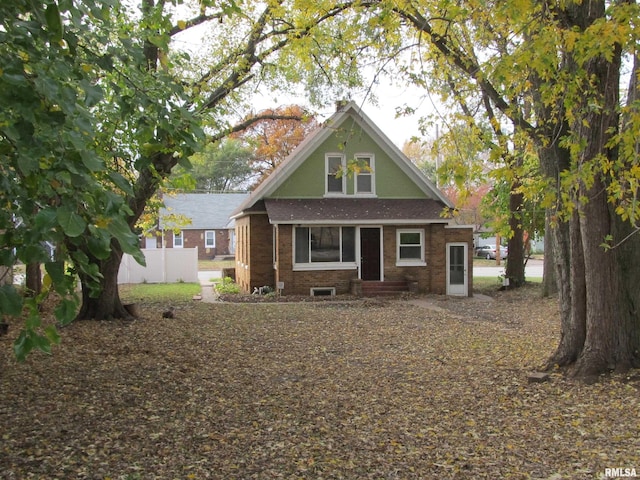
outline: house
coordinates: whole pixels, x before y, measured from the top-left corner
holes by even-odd
[[[189,248],[198,247],[198,256],[200,260],[213,258],[217,256],[233,256],[235,248],[235,233],[234,222],[230,218],[230,214],[248,197],[248,193],[209,193],[203,194],[192,193],[188,194],[167,195],[163,196],[164,207],[160,209],[159,218],[158,235],[143,236],[143,248],[161,248],[163,240],[166,248]],[[175,221],[176,216],[187,221]]]
[[[374,294],[381,289],[408,288],[413,291],[455,295],[471,295],[473,228],[457,226],[442,215],[444,208],[452,206],[448,200],[353,102],[339,104],[335,114],[301,143],[298,147],[233,213],[236,224],[236,281],[245,293],[263,286],[275,287],[284,295]]]

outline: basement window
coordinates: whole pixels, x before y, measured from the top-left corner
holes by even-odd
[[[336,295],[335,291],[335,287],[314,287],[310,289],[310,295],[313,296],[334,296]]]

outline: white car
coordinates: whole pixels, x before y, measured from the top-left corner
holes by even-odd
[[[482,245],[484,246],[477,247],[475,251],[476,256],[487,259],[488,260],[492,259],[496,259],[496,245]],[[506,259],[508,252],[506,247],[500,246],[500,257]]]

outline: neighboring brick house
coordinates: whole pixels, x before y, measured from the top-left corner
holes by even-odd
[[[245,193],[209,193],[203,194],[194,193],[188,194],[164,195],[163,200],[165,207],[160,209],[158,235],[143,236],[143,248],[161,248],[164,234],[165,248],[189,248],[198,247],[198,259],[211,259],[217,256],[233,256],[235,252],[235,230],[234,222],[230,218],[230,214],[244,200],[249,196]],[[183,216],[191,220],[190,224],[181,226],[181,230],[174,232],[172,222],[164,220],[171,214]]]
[[[300,145],[232,214],[236,222],[236,280],[244,292],[252,292],[256,287],[267,286],[279,289],[283,295],[315,295],[376,292],[371,287],[409,287],[412,291],[471,296],[473,228],[457,226],[441,215],[445,207],[453,207],[448,200],[354,103],[339,104],[338,111]],[[355,159],[359,168],[350,167]]]

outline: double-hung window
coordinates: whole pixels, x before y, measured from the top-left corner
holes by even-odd
[[[397,265],[412,266],[422,266],[426,265],[424,253],[425,248],[424,243],[424,229],[401,229],[397,231]]]
[[[215,231],[205,231],[204,235],[205,241],[205,248],[215,248]]]
[[[325,157],[325,170],[326,186],[325,191],[327,195],[343,195],[346,191],[346,167],[344,154],[327,154]]]
[[[371,154],[360,154],[355,156],[356,163],[355,184],[355,194],[375,194],[374,158]]]
[[[320,268],[346,268],[355,264],[355,227],[319,226],[312,227],[295,227],[295,233],[294,252],[295,266],[299,267]]]
[[[174,231],[173,234],[173,248],[183,248],[184,244],[184,240],[183,233],[182,231]]]

